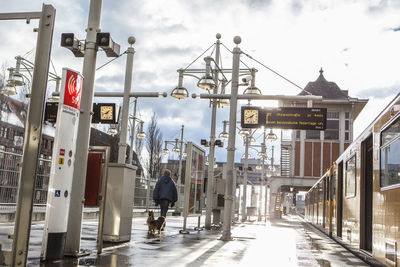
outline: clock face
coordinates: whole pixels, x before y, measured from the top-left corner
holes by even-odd
[[[100,109],[100,116],[101,120],[112,120],[113,118],[113,106],[101,106]]]
[[[247,124],[258,124],[259,120],[259,110],[255,109],[245,109],[244,112],[244,123]]]

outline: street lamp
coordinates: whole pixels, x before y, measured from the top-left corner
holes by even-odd
[[[8,68],[9,75],[6,86],[1,89],[0,92],[8,96],[17,94],[16,87],[22,86],[26,85],[26,79],[30,83],[32,79],[32,74],[34,70],[34,64],[27,59],[21,56],[15,56],[16,62],[15,68]],[[55,81],[56,85],[55,92],[59,93],[60,84],[62,79],[56,74],[49,72],[48,75],[50,79],[48,81]],[[58,102],[59,98],[58,96],[51,96],[48,100],[51,102]],[[22,72],[28,72],[29,76],[24,75]]]
[[[171,91],[171,96],[178,99],[183,99],[187,98],[189,94],[188,93],[187,89],[183,87],[182,82],[183,84],[183,70],[178,70],[179,73],[178,86],[174,88],[172,92]]]
[[[267,141],[273,142],[277,140],[277,135],[271,131],[273,130],[271,128],[270,131],[267,135],[266,138]]]
[[[197,85],[202,89],[209,91],[213,90],[212,94],[217,94],[220,83],[224,94],[225,87],[228,83],[232,82],[231,97],[229,101],[217,98],[212,99],[212,111],[211,122],[210,139],[209,144],[210,148],[209,152],[210,166],[214,165],[212,161],[214,160],[215,148],[216,108],[218,106],[222,107],[230,105],[231,113],[235,108],[235,118],[232,124],[236,121],[237,93],[232,91],[237,90],[239,75],[248,75],[252,73],[250,69],[239,69],[240,52],[241,53],[239,48],[233,50],[234,58],[234,64],[232,69],[223,69],[219,66],[220,54],[220,42],[221,34],[216,35],[217,40],[215,44],[215,60],[210,55],[204,58],[206,65],[205,74],[200,79],[197,75],[204,73],[204,70],[188,69],[197,59],[184,69],[178,69],[179,77],[178,86],[172,91],[171,95],[179,99],[183,99],[188,95],[186,90],[182,85],[183,74],[198,79]],[[213,168],[208,168],[208,175],[209,181],[207,187],[207,199],[205,225],[205,229],[211,229],[211,215],[213,203],[212,203],[213,180],[214,172]],[[233,136],[230,129],[229,134],[229,139],[231,142],[231,147],[228,146],[228,155],[230,150],[234,150],[234,136]],[[229,213],[229,219],[223,221],[230,224],[224,230],[229,230],[228,239],[224,234],[223,239],[230,240],[230,229],[231,213]],[[228,72],[232,74],[232,79],[228,82],[225,76]],[[233,154],[232,157],[232,168],[228,168],[228,177],[233,177],[229,170],[233,169]],[[235,37],[234,41],[237,45],[241,42],[240,37]],[[232,196],[232,190],[228,191],[228,195]],[[222,80],[218,79],[220,74],[223,76]],[[211,68],[211,62],[213,62],[214,68]],[[228,178],[227,188],[229,187],[228,183],[231,182]],[[231,102],[235,102],[233,108]],[[230,202],[230,208],[232,206]]]
[[[229,135],[226,130],[226,127],[228,123],[228,121],[223,121],[223,131],[219,134],[219,138],[223,140],[227,140],[229,137]]]

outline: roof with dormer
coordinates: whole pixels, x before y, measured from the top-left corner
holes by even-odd
[[[319,72],[320,72],[320,74],[316,81],[312,82],[309,82],[302,92],[298,94],[301,95],[308,95],[310,94],[314,95],[321,96],[325,99],[348,99],[347,91],[344,91],[340,89],[338,85],[334,82],[330,82],[326,80],[323,74],[324,70],[323,72],[322,67]]]

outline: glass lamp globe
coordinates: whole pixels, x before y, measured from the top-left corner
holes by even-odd
[[[211,90],[215,88],[216,86],[216,85],[213,79],[210,75],[205,75],[198,81],[197,86],[202,89],[207,90]]]
[[[187,98],[189,94],[188,93],[187,89],[183,87],[176,87],[176,89],[175,87],[171,93],[171,96],[178,99],[183,99]]]

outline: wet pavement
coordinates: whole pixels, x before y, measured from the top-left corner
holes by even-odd
[[[129,243],[112,244],[104,243],[105,249],[101,255],[97,255],[96,247],[97,227],[97,220],[85,220],[83,224],[81,248],[88,251],[89,255],[78,259],[74,258],[67,258],[59,261],[40,263],[40,252],[43,227],[43,223],[33,223],[28,258],[28,266],[61,266],[65,267],[88,266],[109,266],[113,267],[136,266],[188,266],[192,267],[201,266],[325,266],[369,266],[332,240],[305,222],[299,216],[286,216],[282,219],[265,222],[252,221],[244,223],[237,223],[232,226],[232,241],[226,242],[219,240],[221,234],[220,230],[211,230],[195,231],[194,229],[197,225],[197,218],[188,218],[187,228],[191,234],[180,234],[183,224],[183,218],[168,216],[166,230],[160,236],[147,234],[146,218],[134,218],[132,226],[132,239]],[[12,233],[13,224],[0,224],[0,242],[4,249],[11,249],[11,242],[6,237]],[[200,225],[205,225],[203,220]]]

